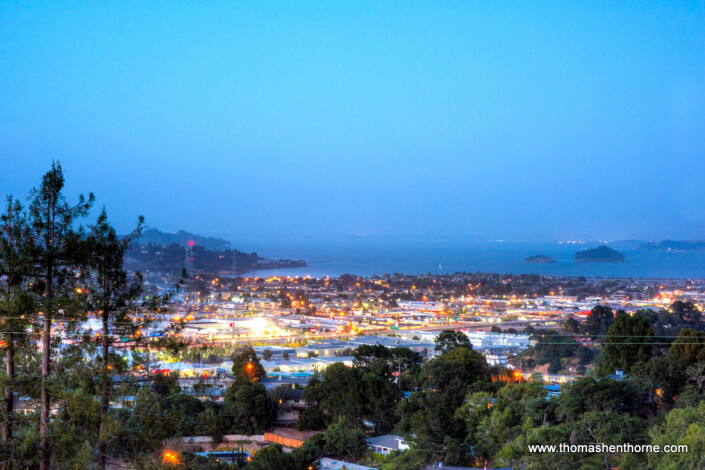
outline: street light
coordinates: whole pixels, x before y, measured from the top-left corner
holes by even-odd
[[[248,363],[246,367],[247,367],[248,373],[248,378],[251,382],[252,379],[251,376],[251,372],[253,367],[251,363]]]
[[[167,450],[163,453],[163,462],[168,464],[172,464],[176,465],[180,463],[179,455],[178,453]]]

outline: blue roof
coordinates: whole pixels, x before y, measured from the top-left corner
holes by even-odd
[[[302,398],[303,393],[303,389],[286,389],[284,392],[285,397],[290,400],[301,400]]]

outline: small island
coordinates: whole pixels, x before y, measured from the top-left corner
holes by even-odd
[[[524,263],[541,264],[557,263],[555,259],[549,256],[545,255],[533,255],[535,256],[530,256],[524,259]]]
[[[623,262],[625,258],[625,255],[605,245],[602,245],[596,248],[586,250],[576,253],[574,258],[575,262],[591,262],[595,263],[616,262]]]

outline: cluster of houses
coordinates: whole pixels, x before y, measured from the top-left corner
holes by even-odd
[[[293,389],[304,388],[315,373],[322,371],[338,361],[350,367],[353,363],[353,352],[362,345],[380,345],[390,348],[406,348],[419,353],[425,361],[441,353],[435,349],[438,332],[404,330],[393,336],[355,336],[345,340],[332,339],[313,342],[299,347],[281,346],[254,346],[267,375],[260,380],[268,390],[283,385],[290,385]],[[232,363],[227,361],[217,365],[197,363],[173,362],[164,361],[152,364],[152,369],[166,373],[179,372],[179,384],[183,392],[205,401],[224,402],[226,391],[234,380],[231,370]],[[505,365],[511,357],[529,346],[529,336],[479,331],[467,331],[467,335],[475,350],[485,355],[489,365]],[[36,405],[33,400],[20,397],[15,399],[15,409],[22,414],[32,413]],[[135,397],[121,397],[110,404],[116,408],[130,406]],[[282,423],[294,423],[297,416],[291,415],[279,417]],[[301,405],[295,400],[289,404],[294,410]],[[565,381],[560,379],[551,381]]]

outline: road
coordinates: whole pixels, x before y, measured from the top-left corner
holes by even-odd
[[[458,330],[471,328],[477,330],[486,330],[490,329],[494,326],[500,326],[504,329],[514,327],[525,327],[529,325],[540,327],[550,324],[564,322],[565,318],[553,318],[555,319],[535,320],[525,321],[521,320],[502,322],[502,324],[481,322],[474,322],[456,323],[423,327],[416,327],[398,330],[389,328],[387,329],[379,329],[365,330],[365,335],[377,335],[398,334],[405,331],[440,331],[448,329]],[[284,337],[273,337],[269,336],[259,337],[235,337],[237,338],[221,337],[204,340],[193,346],[200,346],[205,344],[222,345],[232,345],[233,343],[248,342],[266,342],[273,345],[291,342],[348,338],[356,335],[352,333],[339,333],[335,333],[308,335],[300,335]]]
[[[365,330],[365,335],[386,335],[412,331],[440,331],[448,329],[458,330],[463,329],[488,330],[495,326],[500,326],[504,329],[514,327],[523,328],[529,325],[540,328],[563,322],[566,318],[551,318],[539,320],[516,320],[499,323],[473,322],[451,323],[447,324],[408,328],[398,330],[389,328]],[[187,338],[195,341],[188,346],[192,347],[200,347],[204,345],[210,345],[229,346],[237,343],[252,342],[263,342],[269,345],[284,344],[292,342],[330,340],[354,337],[355,333],[319,333],[312,335],[281,336],[277,337],[267,336],[242,336],[233,338],[228,335],[222,335],[213,339],[194,337]],[[114,343],[115,348],[129,348],[134,346],[133,342]]]

